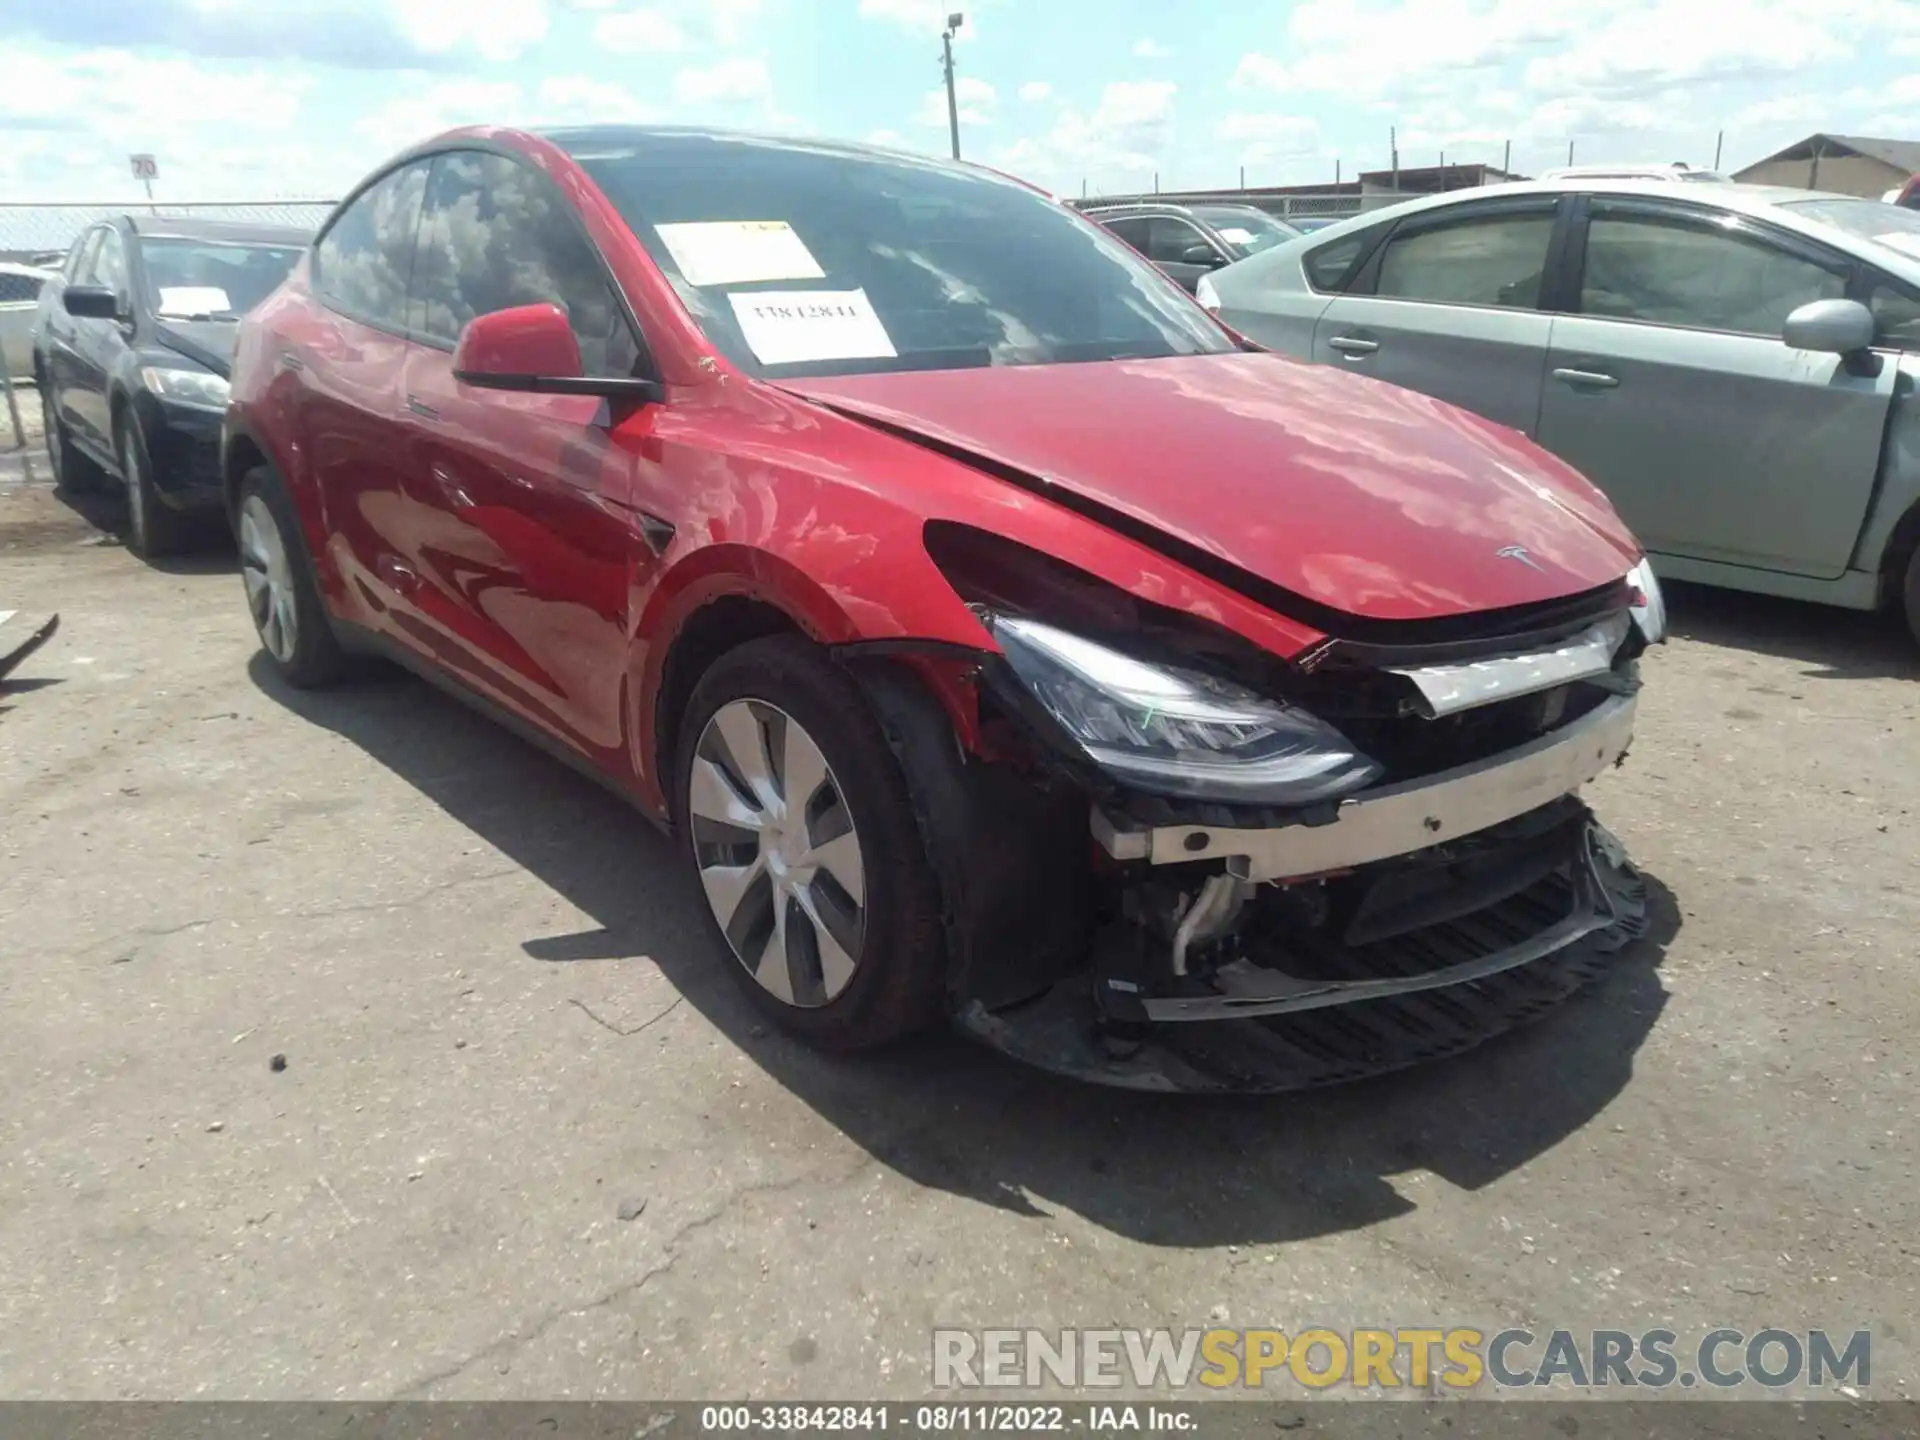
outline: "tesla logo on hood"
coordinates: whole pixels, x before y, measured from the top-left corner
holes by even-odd
[[[1495,552],[1498,557],[1516,561],[1543,573],[1544,569],[1532,558],[1524,546],[1516,545],[1510,545],[1501,548]]]

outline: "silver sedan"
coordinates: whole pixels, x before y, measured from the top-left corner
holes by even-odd
[[[1525,433],[1575,466],[1606,492],[1653,556],[1659,575],[1864,609],[1897,603],[1920,633],[1920,256],[1920,214],[1854,197],[1733,184],[1693,187],[1585,178],[1458,191],[1363,214],[1215,272],[1200,284],[1200,301],[1257,344],[1434,395]]]

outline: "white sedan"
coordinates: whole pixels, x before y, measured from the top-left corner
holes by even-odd
[[[7,374],[15,378],[31,377],[31,337],[40,289],[52,275],[50,271],[12,262],[0,262],[0,365],[4,365]]]

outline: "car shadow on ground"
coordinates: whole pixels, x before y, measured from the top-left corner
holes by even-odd
[[[157,573],[182,576],[236,573],[239,567],[234,541],[223,516],[217,513],[197,516],[187,543],[176,553],[150,559],[143,562]],[[129,524],[125,493],[114,483],[82,490],[64,488],[53,491],[60,503],[102,536],[124,544]]]
[[[325,693],[290,691],[256,655],[250,672],[259,689],[312,723],[344,736],[586,914],[597,927],[576,935],[527,937],[524,964],[650,957],[681,995],[767,1073],[878,1160],[913,1181],[1029,1216],[1063,1209],[1149,1245],[1204,1247],[1295,1240],[1363,1226],[1415,1208],[1391,1178],[1423,1169],[1467,1190],[1486,1186],[1566,1139],[1601,1114],[1630,1078],[1634,1057],[1667,1001],[1657,968],[1681,920],[1672,896],[1654,881],[1648,937],[1619,956],[1605,979],[1538,1022],[1453,1059],[1347,1087],[1255,1099],[1158,1096],[1103,1089],[1049,1076],[945,1034],[925,1037],[876,1055],[820,1055],[768,1027],[736,988],[694,882],[672,843],[619,799],[412,677],[381,670]]]
[[[1806,677],[1823,679],[1920,678],[1920,644],[1897,615],[1846,610],[1815,603],[1670,581],[1662,587],[1668,604],[1670,632],[1675,636],[1729,648],[1759,652],[1804,665]]]

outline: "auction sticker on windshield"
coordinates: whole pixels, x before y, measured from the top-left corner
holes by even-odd
[[[688,283],[698,287],[768,281],[824,278],[824,272],[799,236],[786,221],[714,221],[661,224],[654,227]]]
[[[217,287],[163,287],[159,289],[158,313],[163,317],[188,318],[192,316],[229,313],[230,298],[225,290]]]
[[[898,353],[863,288],[845,291],[793,291],[735,292],[728,295],[745,340],[762,363],[772,365],[820,361],[893,357]]]

